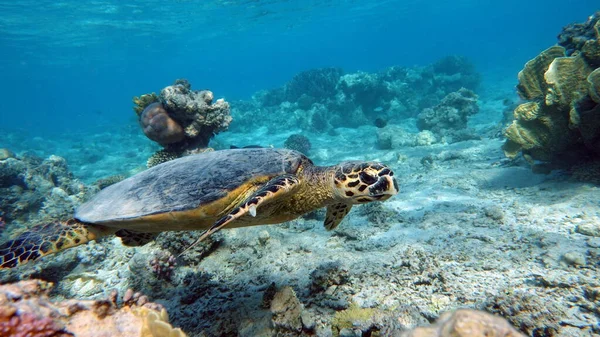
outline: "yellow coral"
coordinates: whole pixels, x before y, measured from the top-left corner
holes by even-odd
[[[140,116],[143,111],[147,106],[151,104],[159,101],[159,98],[154,92],[150,94],[144,94],[138,97],[133,97],[133,102],[135,105],[133,108],[138,117]]]
[[[594,102],[599,103],[600,103],[600,68],[596,69],[588,75],[587,79],[588,85],[588,93]]]
[[[171,151],[164,149],[163,149],[154,153],[147,161],[147,167],[150,168],[159,164],[181,157],[181,153],[175,151]]]
[[[547,49],[531,60],[526,63],[524,69],[518,73],[519,84],[517,87],[519,94],[523,99],[527,99],[530,100],[542,97],[546,94],[547,85],[544,78],[544,74],[554,59],[558,57],[565,57],[565,48],[558,46],[554,46]]]
[[[169,322],[168,315],[165,309],[163,309],[159,312],[145,307],[139,307],[132,310],[134,315],[142,319],[143,321],[140,337],[184,337],[187,335],[179,328],[173,328]]]
[[[373,317],[377,312],[377,310],[373,308],[361,308],[356,303],[352,303],[349,308],[341,311],[336,312],[333,318],[332,323],[332,328],[334,336],[339,336],[340,331],[347,328],[352,328],[356,322],[365,322],[373,318]]]
[[[548,69],[544,74],[544,78],[548,86],[548,91],[545,97],[546,105],[552,105],[556,104],[563,109],[572,109],[575,102],[587,94],[587,77],[593,71],[590,67],[579,54],[578,55],[569,57],[558,57],[553,60]]]

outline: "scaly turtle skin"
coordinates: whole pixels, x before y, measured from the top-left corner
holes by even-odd
[[[385,200],[398,193],[398,187],[392,171],[384,165],[376,162],[345,162],[338,165],[326,167],[315,166],[310,159],[296,151],[281,149],[252,148],[216,151],[184,157],[158,165],[104,189],[77,209],[73,218],[66,221],[37,226],[0,246],[0,268],[11,268],[32,260],[109,235],[118,235],[126,246],[142,245],[152,240],[156,234],[165,231],[205,230],[199,241],[224,227],[241,227],[285,222],[322,207],[328,207],[324,225],[329,230],[334,229],[351,209],[352,205]]]

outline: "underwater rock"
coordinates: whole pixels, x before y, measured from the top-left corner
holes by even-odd
[[[382,150],[395,149],[407,146],[411,147],[416,146],[428,146],[438,142],[437,138],[431,131],[427,130],[422,131],[417,134],[410,133],[397,125],[389,125],[384,128],[377,130],[377,147]]]
[[[0,160],[5,160],[9,158],[14,158],[15,156],[13,152],[8,149],[4,148],[0,148]]]
[[[273,314],[272,321],[277,330],[299,333],[302,329],[302,313],[303,307],[292,288],[287,285],[275,293],[270,305],[270,310]]]
[[[73,299],[61,302],[54,302],[49,299],[49,294],[52,288],[52,284],[41,280],[29,280],[0,286],[0,333],[4,336],[29,336],[33,337],[62,336],[74,336],[89,337],[100,336],[129,337],[133,336],[148,337],[182,337],[187,336],[179,329],[173,328],[169,323],[168,316],[164,308],[158,304],[149,302],[146,297],[129,291],[124,294],[122,306],[117,305],[117,292],[112,293],[109,298],[101,300],[79,300]]]
[[[306,155],[308,154],[312,146],[310,140],[306,136],[299,134],[293,134],[288,137],[284,143],[284,147],[293,150],[297,151]]]
[[[149,164],[155,165],[158,163],[188,154],[192,151],[207,148],[211,138],[220,132],[227,130],[232,120],[229,103],[223,99],[219,99],[213,102],[214,96],[212,92],[207,90],[192,90],[189,81],[182,79],[177,79],[173,85],[163,88],[158,96],[154,94],[143,95],[134,98],[134,109],[139,116],[141,126],[147,137],[163,146],[169,154],[165,156],[164,152],[149,160]]]
[[[401,334],[401,337],[526,337],[521,333],[509,324],[506,320],[499,316],[492,315],[485,312],[467,309],[460,309],[455,311],[442,314],[431,327],[419,327],[407,332]]]
[[[600,46],[600,24],[596,17],[594,24],[574,25],[579,31],[584,25],[586,33],[570,39],[568,44],[564,35],[560,43],[576,49],[577,53],[571,52],[560,46],[554,46],[544,51],[527,63],[519,75],[518,94],[527,101],[514,109],[514,121],[504,132],[507,139],[503,147],[506,157],[513,158],[521,154],[532,163],[536,160],[551,163],[553,168],[560,167],[568,168],[586,161],[595,161],[600,159],[600,127],[598,87],[598,66],[581,50],[595,46]],[[590,35],[591,30],[594,34]]]
[[[478,97],[473,91],[462,88],[456,92],[448,94],[439,104],[432,108],[425,109],[418,115],[417,126],[420,130],[428,130],[439,136],[452,136],[455,132],[463,130],[467,128],[467,121],[469,116],[476,114],[479,110],[477,103]]]

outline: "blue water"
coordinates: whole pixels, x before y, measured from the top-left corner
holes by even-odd
[[[514,79],[524,63],[555,42],[562,26],[572,22],[582,22],[597,9],[598,1],[527,1],[517,0],[495,1],[468,0],[456,1],[356,1],[352,0],[306,1],[183,1],[141,1],[124,3],[120,1],[37,1],[30,0],[0,3],[0,132],[17,131],[23,135],[60,138],[65,133],[109,130],[116,125],[132,123],[132,96],[159,90],[181,76],[187,78],[197,87],[210,88],[217,96],[231,100],[248,98],[257,90],[280,86],[300,71],[321,66],[336,66],[348,71],[362,70],[373,71],[393,65],[424,65],[450,54],[467,55],[484,75],[484,81]]]

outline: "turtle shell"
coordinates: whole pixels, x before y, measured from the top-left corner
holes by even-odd
[[[183,212],[196,209],[201,209],[203,205],[211,204],[227,196],[232,191],[255,178],[270,178],[286,173],[295,174],[302,165],[313,165],[309,158],[298,152],[292,150],[264,148],[254,149],[238,149],[217,151],[188,156],[160,164],[104,189],[76,210],[75,218],[83,222],[100,224],[117,225],[122,222],[127,227],[128,220],[159,214]]]

